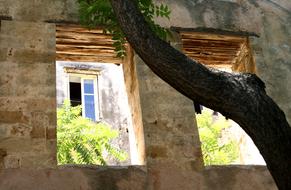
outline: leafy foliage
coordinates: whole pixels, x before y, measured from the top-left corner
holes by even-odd
[[[97,26],[105,26],[104,33],[112,34],[112,39],[115,41],[113,45],[118,57],[123,57],[126,55],[125,42],[126,44],[125,36],[122,31],[118,24],[117,19],[110,4],[109,0],[78,0],[79,6],[80,20],[82,24],[89,27],[89,28],[93,28]],[[168,6],[163,4],[155,5],[152,0],[138,0],[138,6],[152,30],[161,38],[165,40],[170,33],[168,29],[162,27],[154,22],[154,17],[160,17],[169,18],[171,12]]]
[[[64,103],[63,107],[58,109],[57,114],[57,146],[58,150],[57,154],[58,164],[91,164],[106,165],[106,161],[103,155],[104,151],[107,151],[108,154],[114,158],[120,161],[124,161],[127,157],[126,153],[117,149],[110,144],[110,141],[118,136],[118,132],[113,130],[107,125],[103,123],[96,123],[86,118],[80,117],[81,109],[80,105],[76,107],[72,107],[67,99]]]
[[[204,111],[203,109],[203,114],[196,116],[201,142],[202,151],[203,153],[203,157],[205,165],[218,165],[229,164],[233,162],[237,159],[239,154],[239,150],[238,146],[233,139],[227,138],[222,138],[223,134],[223,130],[224,130],[230,126],[229,122],[222,117],[218,117],[217,119],[213,119],[212,111],[207,109]]]

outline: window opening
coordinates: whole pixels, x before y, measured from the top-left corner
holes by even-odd
[[[68,93],[70,101],[72,106],[81,106],[82,112],[82,116],[90,119],[93,121],[99,121],[100,119],[98,112],[99,113],[100,112],[99,107],[100,109],[99,102],[99,96],[98,98],[99,92],[98,94],[97,76],[90,76],[92,77],[88,79],[89,75],[84,75],[72,74],[70,75],[69,76],[69,91]]]
[[[70,92],[69,91],[70,101],[72,106],[77,106],[82,105],[82,101],[81,88],[81,83],[73,82],[69,82],[69,86]]]
[[[201,147],[203,154],[204,165],[221,165],[232,164],[236,163],[239,159],[239,144],[237,143],[230,130],[232,124],[231,120],[226,119],[224,116],[217,112],[207,108],[203,107],[202,110],[203,110],[201,114],[197,114],[196,117],[201,143]]]
[[[249,136],[233,121],[224,117],[219,113],[201,106],[200,107],[199,102],[194,102],[194,109],[195,109],[202,146],[204,159],[206,165],[229,164],[260,164],[265,165],[265,162]],[[255,73],[256,71],[255,64],[249,44],[249,40],[247,36],[240,36],[236,34],[230,35],[207,33],[200,32],[180,31],[183,52],[191,58],[209,67],[211,67],[228,72],[244,72]]]
[[[57,24],[56,29],[56,62],[57,78],[57,96],[58,108],[62,107],[65,99],[69,99],[72,105],[80,105],[82,108],[81,113],[83,117],[91,119],[95,123],[93,128],[86,130],[87,124],[76,131],[68,127],[66,133],[58,134],[61,127],[57,126],[58,136],[58,146],[63,141],[59,138],[64,138],[69,145],[74,145],[70,150],[69,160],[61,163],[70,164],[74,164],[76,160],[80,157],[80,152],[86,152],[86,161],[77,163],[84,164],[88,163],[92,164],[125,165],[140,165],[144,164],[144,145],[141,121],[141,113],[135,111],[134,115],[130,112],[136,108],[139,104],[139,100],[135,96],[135,92],[128,89],[132,76],[123,74],[123,70],[131,59],[122,59],[117,57],[114,50],[112,36],[103,32],[102,28],[87,29],[74,24]],[[95,147],[74,143],[77,139],[76,132],[79,138],[89,142],[83,138],[88,137],[99,140],[94,141]],[[104,139],[109,143],[104,146],[107,151],[99,151],[100,145],[105,141],[99,138],[101,134],[108,134],[112,140]],[[124,161],[119,158],[125,158],[123,154],[118,153],[117,149],[124,151],[127,155]],[[109,134],[108,127],[115,132]],[[114,155],[120,159],[112,159],[111,155]],[[91,151],[79,151],[87,149],[91,149]],[[69,126],[77,126],[74,124]],[[58,156],[59,152],[60,148],[58,148]]]

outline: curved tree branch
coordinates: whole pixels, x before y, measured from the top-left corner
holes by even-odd
[[[266,162],[267,166],[279,189],[284,190],[291,189],[291,129],[286,119],[284,114],[272,99],[266,94],[264,84],[256,75],[250,74],[234,74],[207,68],[199,63],[192,60],[177,50],[173,48],[167,43],[161,40],[153,34],[136,5],[135,0],[110,0],[121,27],[126,36],[128,41],[137,53],[150,68],[158,76],[174,88],[189,98],[202,104],[214,110],[218,111],[237,122],[250,136],[260,151]]]

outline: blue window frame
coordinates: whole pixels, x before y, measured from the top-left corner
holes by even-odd
[[[97,96],[96,89],[97,85],[94,83],[96,83],[94,79],[84,79],[83,77],[82,82],[82,91],[83,105],[82,103],[83,116],[90,119],[94,121],[96,121],[97,117],[96,108],[97,107],[96,102]]]
[[[74,83],[79,83],[81,87],[80,89],[81,91],[81,100],[82,112],[82,116],[91,119],[92,121],[96,121],[100,120],[99,101],[98,84],[98,80],[97,76],[93,75],[89,75],[71,74],[69,77],[69,84],[73,82]],[[70,85],[69,86],[69,93],[68,91],[69,96],[71,96]],[[73,98],[74,97],[69,97],[69,98],[72,102],[71,98]]]

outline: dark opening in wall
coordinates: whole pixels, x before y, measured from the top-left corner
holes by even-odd
[[[70,96],[70,101],[72,106],[78,106],[82,104],[81,91],[81,83],[73,82],[69,82]]]

